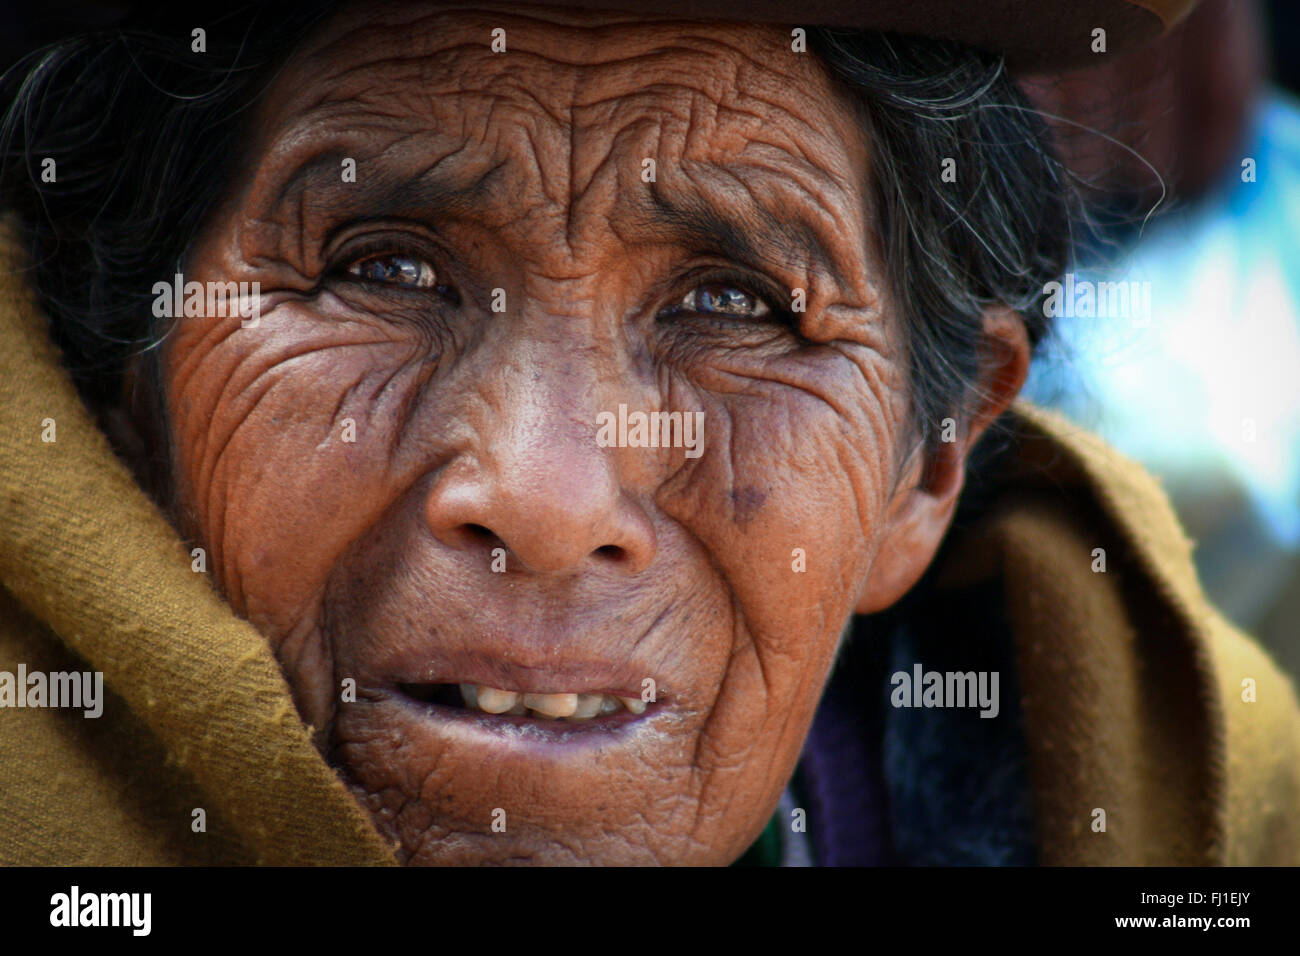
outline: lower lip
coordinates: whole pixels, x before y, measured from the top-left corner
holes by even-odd
[[[641,728],[649,728],[662,711],[654,707],[639,715],[626,711],[575,721],[507,715],[493,715],[481,711],[428,703],[404,697],[396,697],[403,709],[442,726],[452,733],[460,733],[507,742],[533,742],[547,744],[578,743],[600,745],[625,742]]]

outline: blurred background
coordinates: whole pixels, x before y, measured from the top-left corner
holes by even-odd
[[[1300,678],[1300,98],[1300,4],[1292,0],[1207,0],[1167,37],[1136,55],[1056,78],[1020,77],[1021,84],[1051,120],[1062,156],[1081,183],[1089,226],[1080,230],[1073,274],[1076,292],[1032,371],[1027,394],[1101,435],[1160,478],[1193,542],[1201,579],[1212,600],[1230,619],[1260,639],[1289,673]],[[1124,296],[1095,294],[1107,283],[1123,283]]]
[[[1300,681],[1300,0],[1207,0],[1167,37],[1137,54],[1056,78],[1019,77],[1030,97],[1052,120],[1059,148],[1080,184],[1087,211],[1072,272],[1074,290],[1101,289],[1100,283],[1125,283],[1126,301],[1071,298],[1036,363],[1026,392],[1037,402],[1055,407],[1146,465],[1163,483],[1193,541],[1201,578],[1212,600],[1236,623],[1262,640],[1281,665]],[[0,70],[67,27],[115,23],[126,7],[111,0],[0,0]]]

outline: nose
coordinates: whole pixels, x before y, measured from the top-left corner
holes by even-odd
[[[624,485],[620,475],[620,449],[598,447],[594,413],[574,406],[588,404],[570,384],[549,390],[535,382],[527,395],[515,395],[510,402],[494,403],[497,413],[486,435],[480,435],[475,447],[447,464],[438,475],[425,503],[426,520],[433,534],[446,546],[476,554],[487,567],[504,547],[510,564],[535,572],[562,573],[600,567],[636,573],[650,566],[656,552],[655,531],[644,509]]]

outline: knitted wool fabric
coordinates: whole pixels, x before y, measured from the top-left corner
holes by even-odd
[[[55,708],[0,709],[0,864],[279,863],[383,864],[395,862],[394,852],[315,748],[267,642],[194,571],[182,542],[112,452],[62,367],[10,236],[0,240],[0,669],[93,669],[103,672],[107,702],[99,720]],[[1201,595],[1186,542],[1161,490],[1141,468],[1058,417],[1019,403],[1010,417],[1018,442],[989,508],[977,522],[954,528],[928,579],[930,601],[973,593],[999,592],[1019,682],[1021,731],[1029,780],[1035,860],[1047,864],[1300,864],[1300,712],[1291,686],[1259,648],[1224,621]],[[820,850],[826,857],[859,838],[831,835]],[[1105,574],[1091,570],[1096,547],[1109,556]],[[206,833],[190,829],[195,808],[207,812]],[[1095,809],[1106,810],[1107,829],[1093,830]],[[841,702],[836,688],[825,704],[832,716]],[[42,441],[48,420],[56,425],[56,440]],[[879,824],[867,820],[869,842],[879,838]]]

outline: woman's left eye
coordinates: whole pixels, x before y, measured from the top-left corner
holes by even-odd
[[[413,288],[434,288],[438,279],[431,264],[416,256],[400,254],[381,254],[367,256],[356,260],[347,266],[345,273],[362,281],[376,282]]]
[[[771,314],[772,309],[763,298],[741,287],[725,283],[712,283],[695,287],[671,310],[677,312],[686,311],[708,315],[720,315],[744,319],[763,318]]]

